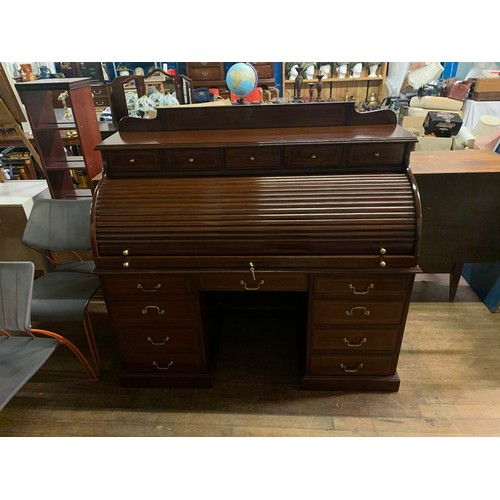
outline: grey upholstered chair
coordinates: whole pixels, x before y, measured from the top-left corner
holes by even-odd
[[[72,252],[80,259],[78,252],[91,251],[90,223],[91,198],[84,198],[72,200],[50,199],[39,199],[34,202],[22,239],[24,244],[40,251],[47,256],[48,265],[45,274],[34,280],[31,306],[31,322],[65,322],[70,321],[83,322],[85,332],[93,361],[93,369],[96,377],[101,373],[102,368],[97,349],[90,317],[87,308],[90,301],[100,285],[97,275],[93,274],[94,264],[93,260],[62,260],[54,256],[61,252]]]
[[[71,342],[60,335],[50,331],[31,328],[31,309],[34,273],[34,264],[30,262],[0,262],[0,411],[4,407],[26,382],[36,373],[52,354],[59,344],[64,344],[74,353],[82,364],[91,379],[97,379],[97,374],[77,347]]]
[[[79,252],[91,251],[90,225],[91,197],[72,200],[50,199],[40,199],[35,201],[23,234],[22,240],[25,245],[41,253],[45,257],[46,265],[46,271],[65,271],[92,272],[95,266],[93,260],[83,260]],[[62,258],[66,253],[66,261]]]

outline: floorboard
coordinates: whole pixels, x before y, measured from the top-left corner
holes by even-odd
[[[61,436],[244,437],[250,436],[269,437],[283,436],[324,437],[391,437],[500,436],[500,314],[491,313],[464,281],[460,282],[455,302],[449,304],[447,278],[442,275],[420,275],[415,283],[398,369],[402,384],[398,393],[350,393],[301,390],[299,341],[290,322],[284,317],[270,317],[228,318],[222,333],[213,389],[138,389],[121,387],[117,377],[120,367],[116,343],[110,332],[108,320],[97,308],[94,317],[97,340],[106,371],[99,383],[89,381],[70,352],[60,347],[43,368],[25,385],[0,414],[0,436]],[[83,344],[82,331],[66,324],[64,331],[78,344]]]

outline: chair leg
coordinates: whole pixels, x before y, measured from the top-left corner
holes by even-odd
[[[31,332],[43,335],[56,339],[59,343],[68,347],[75,355],[79,360],[88,374],[91,380],[96,381],[99,379],[99,373],[96,373],[80,350],[70,341],[62,336],[54,332],[46,330],[32,328]]]
[[[93,360],[96,374],[99,375],[103,373],[103,367],[99,355],[92,326],[90,315],[86,309],[84,315],[84,327],[86,336]]]

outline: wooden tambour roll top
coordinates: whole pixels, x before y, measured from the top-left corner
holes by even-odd
[[[304,387],[310,389],[371,390],[394,391],[400,386],[396,368],[419,251],[421,214],[418,191],[408,164],[415,137],[398,126],[393,111],[356,112],[353,103],[286,103],[288,104],[160,108],[155,119],[122,118],[118,132],[98,145],[104,160],[104,175],[95,192],[92,212],[93,252],[106,303],[121,350],[123,372],[119,376],[123,385],[211,385],[213,317],[217,293],[265,293],[257,299],[267,300],[266,292],[295,292],[306,301],[301,302],[307,320]]]
[[[378,255],[381,247],[389,251],[388,257],[415,254],[417,223],[414,193],[406,175],[401,173],[329,176],[247,177],[213,178],[187,178],[161,179],[152,184],[150,179],[112,180],[113,190],[108,190],[105,180],[97,203],[95,223],[99,258],[113,257],[127,250],[129,258],[149,256],[196,256],[245,255],[262,256],[299,255],[331,256],[340,255]],[[411,266],[411,260],[402,264]]]

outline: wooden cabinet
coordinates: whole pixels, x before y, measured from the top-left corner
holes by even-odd
[[[305,340],[303,387],[308,389],[397,391],[400,383],[396,370],[417,262],[421,213],[417,188],[407,162],[416,138],[397,125],[393,111],[356,112],[353,103],[309,103],[301,104],[159,108],[157,118],[148,121],[125,116],[120,123],[120,131],[97,146],[104,156],[104,175],[93,203],[94,257],[108,309],[120,345],[123,371],[120,377],[122,384],[140,386],[209,385],[216,362],[217,325],[223,312],[217,299],[221,293],[252,301],[254,294],[298,294],[302,317],[308,317],[302,333]]]
[[[66,78],[64,79],[48,79],[16,84],[17,91],[25,107],[42,164],[43,170],[52,198],[74,198],[80,196],[89,196],[93,188],[91,180],[102,172],[102,160],[100,152],[95,150],[95,146],[101,142],[101,138],[89,78]],[[68,137],[74,137],[79,146],[79,155],[72,155],[66,146]],[[67,108],[54,106],[59,101],[65,102]],[[66,95],[65,100],[60,97]]]
[[[387,74],[388,66],[388,62],[381,62],[376,71],[376,76],[370,76],[370,70],[366,63],[363,64],[363,68],[358,78],[352,78],[349,63],[347,67],[347,73],[345,78],[340,78],[336,70],[335,63],[327,63],[331,65],[329,73],[322,78],[323,89],[321,95],[323,99],[328,100],[343,101],[366,102],[373,92],[379,100],[381,102],[384,97],[384,85]],[[294,87],[295,81],[290,78],[289,69],[290,63],[283,62],[283,97],[293,99],[294,95]],[[309,97],[310,84],[316,84],[319,71],[319,66],[317,63],[314,72],[314,77],[309,79],[305,75],[300,96],[307,101]],[[313,98],[316,99],[317,92],[313,85]]]
[[[217,88],[223,91],[227,91],[225,63],[221,62],[187,62],[186,67],[187,75],[192,81],[194,88],[202,87]],[[258,74],[258,86],[266,85],[268,87],[275,87],[274,62],[251,62]]]
[[[194,88],[203,87],[226,88],[224,65],[224,62],[187,62],[186,67],[187,75],[192,81]]]

